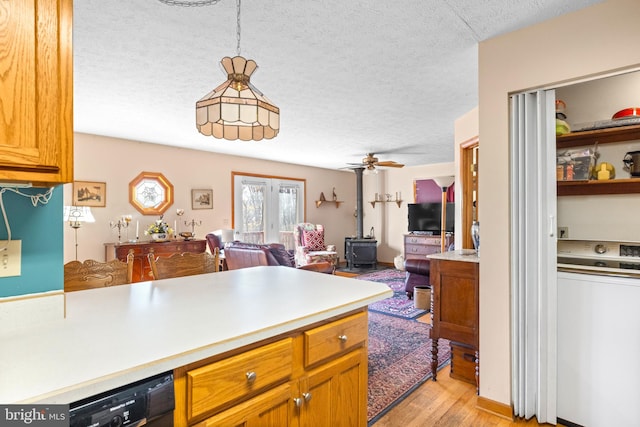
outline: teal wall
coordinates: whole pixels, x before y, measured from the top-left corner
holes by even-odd
[[[56,186],[47,204],[38,203],[34,208],[30,197],[22,196],[4,188],[0,189],[2,200],[11,231],[11,240],[22,240],[22,249],[21,276],[0,278],[0,297],[14,296],[63,289],[63,186]],[[44,194],[49,189],[43,188],[18,189],[23,194],[29,195]],[[7,240],[7,230],[4,219],[0,211],[0,240]]]

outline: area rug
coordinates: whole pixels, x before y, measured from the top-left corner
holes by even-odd
[[[368,426],[372,425],[411,392],[431,377],[430,367],[431,361],[431,355],[430,324],[400,318],[369,311],[368,396]],[[438,349],[438,369],[448,364],[451,355],[449,341],[440,338]]]
[[[394,269],[388,269],[360,275],[355,277],[357,279],[385,283],[393,290],[394,294],[392,297],[373,303],[369,305],[369,310],[393,316],[409,319],[414,319],[428,312],[414,307],[414,301],[408,298],[404,290],[405,272]]]

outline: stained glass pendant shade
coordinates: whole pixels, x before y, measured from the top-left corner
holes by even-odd
[[[227,80],[196,103],[196,122],[199,132],[205,135],[228,140],[254,140],[271,139],[279,133],[279,109],[256,88],[250,83],[250,76],[258,68],[255,61],[246,59],[240,56],[224,57],[221,61],[222,66],[227,75]]]

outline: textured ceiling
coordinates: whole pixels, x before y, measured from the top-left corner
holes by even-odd
[[[404,0],[388,2],[368,0],[244,0],[241,9],[241,55],[257,62],[259,68],[250,81],[281,109],[281,131],[275,139],[256,142],[218,140],[198,134],[195,124],[195,102],[226,79],[219,64],[222,57],[236,55],[236,1],[221,0],[218,4],[204,7],[171,7],[156,0],[75,0],[74,5],[74,123],[75,131],[196,149],[336,169],[361,160],[368,151],[378,153],[379,160],[394,160],[410,166],[453,161],[453,121],[477,105],[477,42],[597,3],[593,0]]]

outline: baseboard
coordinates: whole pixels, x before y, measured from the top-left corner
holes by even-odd
[[[476,408],[493,414],[502,418],[512,421],[514,421],[513,410],[511,406],[485,398],[481,396],[477,396]]]

